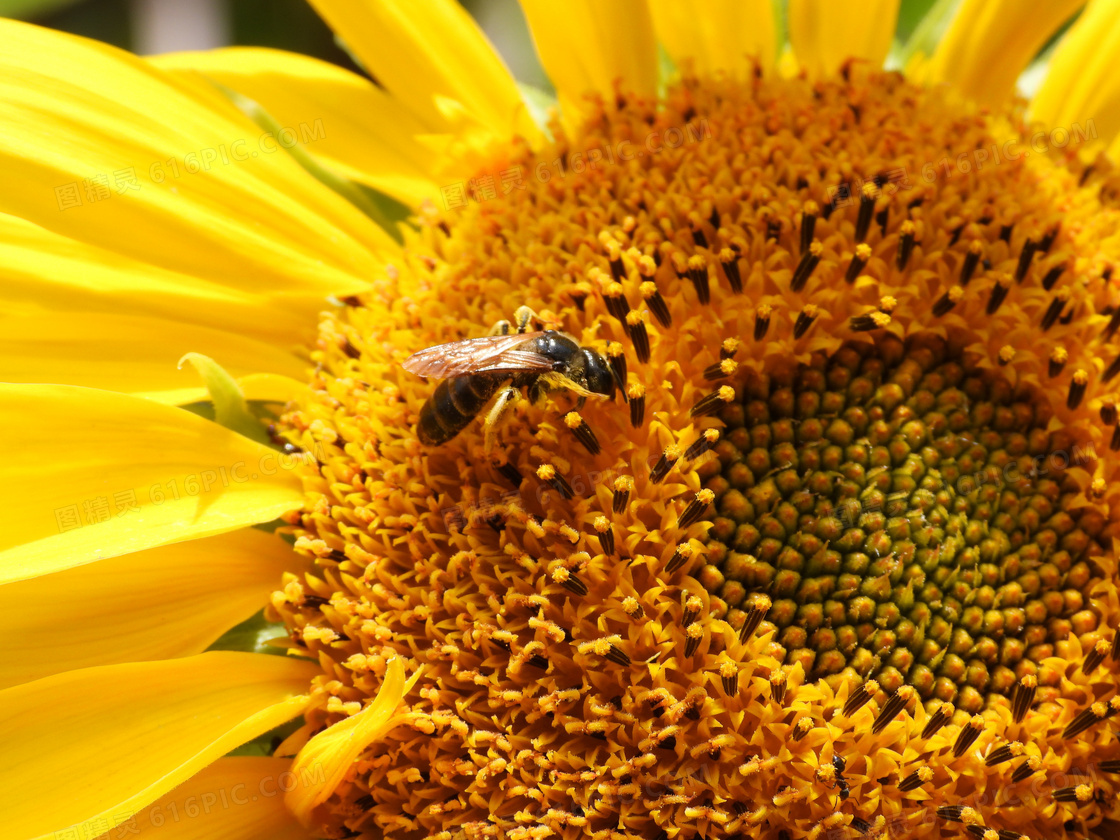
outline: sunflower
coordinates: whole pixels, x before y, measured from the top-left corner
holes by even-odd
[[[1115,837],[1119,828],[1116,543],[1120,299],[1111,277],[1120,253],[1120,80],[1111,68],[1120,40],[1120,2],[941,2],[889,62],[899,5],[790,2],[780,28],[769,2],[523,2],[557,105],[542,116],[540,95],[516,85],[475,24],[452,0],[314,2],[372,79],[282,51],[234,49],[140,59],[91,41],[2,21],[0,227],[6,310],[0,412],[8,432],[0,596],[10,644],[0,659],[0,808],[9,838],[567,838]],[[530,330],[562,330],[611,376],[610,397],[563,387],[511,402],[489,445],[480,413],[401,366],[413,351],[483,336],[524,306]],[[1024,69],[1080,10],[1047,56],[1047,73],[1029,103],[1014,88]],[[443,429],[438,447],[417,438],[422,411]],[[491,392],[502,383],[469,377],[458,384]]]

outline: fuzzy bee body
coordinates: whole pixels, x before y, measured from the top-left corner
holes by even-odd
[[[570,388],[583,396],[594,394],[609,397],[614,393],[615,381],[610,366],[598,352],[580,345],[570,336],[556,330],[545,330],[541,332],[491,336],[449,343],[421,350],[404,362],[405,368],[420,375],[444,378],[421,408],[417,425],[417,435],[424,445],[438,446],[451,440],[470,424],[492,401],[496,404],[487,414],[487,448],[491,445],[492,431],[509,403],[526,387],[531,401],[537,404],[550,389]]]

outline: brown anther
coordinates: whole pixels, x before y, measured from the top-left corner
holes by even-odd
[[[1052,794],[1055,801],[1078,804],[1079,805],[1084,804],[1093,799],[1094,789],[1094,785],[1086,783],[1057,789]]]
[[[1067,408],[1074,410],[1079,406],[1086,391],[1089,380],[1088,372],[1083,369],[1079,369],[1073,374],[1067,398]]]
[[[698,440],[691,444],[684,454],[685,460],[692,461],[696,459],[713,448],[720,438],[720,433],[718,429],[711,428],[704,431]]]
[[[633,479],[628,476],[620,476],[613,482],[613,494],[612,509],[614,513],[621,514],[626,511],[633,487]]]
[[[1012,693],[1011,704],[1013,721],[1018,724],[1023,720],[1033,702],[1037,688],[1037,678],[1032,675],[1026,675],[1015,685]]]
[[[760,341],[765,337],[770,325],[772,311],[772,307],[768,304],[761,304],[756,309],[756,318],[753,336],[755,341]]]
[[[992,315],[996,313],[1008,294],[1010,286],[1007,275],[1000,275],[996,282],[992,287],[986,308],[986,315]]]
[[[692,624],[699,614],[703,606],[703,602],[697,595],[692,595],[687,597],[684,603],[681,619],[681,626],[686,627]]]
[[[550,574],[553,582],[560,584],[573,593],[580,596],[586,595],[589,591],[585,583],[576,576],[574,572],[564,567],[558,567]]]
[[[611,239],[605,243],[608,254],[609,265],[612,278],[616,282],[620,283],[625,279],[626,275],[621,256],[621,247],[615,240]]]
[[[1103,720],[1113,716],[1118,712],[1113,703],[1107,704],[1100,702],[1095,702],[1075,716],[1062,733],[1062,739],[1069,739],[1075,737]],[[1120,700],[1119,695],[1112,700]]]
[[[1064,287],[1055,294],[1042,318],[1041,325],[1043,332],[1047,331],[1060,317],[1070,295],[1070,291],[1068,287]]]
[[[518,468],[509,461],[507,457],[503,456],[498,460],[494,462],[494,466],[502,476],[506,478],[513,487],[519,487],[523,479],[522,475]]]
[[[630,419],[632,427],[636,428],[641,427],[644,421],[645,405],[645,387],[640,383],[635,382],[628,387],[627,392],[630,411]]]
[[[1000,349],[997,358],[998,363],[1002,366],[1006,366],[1008,364],[1015,358],[1016,352],[1015,348],[1009,344],[1007,345],[1003,345]]]
[[[628,596],[623,600],[622,605],[623,609],[630,618],[634,620],[638,620],[644,617],[644,609],[638,600],[632,596]]]
[[[537,477],[551,486],[565,499],[571,499],[575,496],[571,487],[563,476],[558,473],[553,465],[545,464],[537,468]]]
[[[687,269],[688,276],[696,291],[700,303],[706,306],[710,301],[709,271],[705,257],[698,255],[688,258]]]
[[[817,218],[820,211],[819,205],[814,201],[809,200],[804,204],[801,217],[800,234],[800,253],[804,254],[808,249],[813,241],[813,237]]]
[[[699,491],[694,498],[690,500],[682,512],[677,524],[678,528],[686,528],[699,521],[705,516],[714,499],[714,493],[706,488]]]
[[[738,682],[739,672],[738,667],[734,662],[726,661],[720,665],[720,674],[723,688],[725,693],[730,696],[736,695],[738,691]]]
[[[728,338],[722,342],[719,355],[721,360],[730,359],[736,355],[741,345],[740,340],[735,338]]]
[[[855,687],[847,699],[842,709],[843,716],[850,717],[872,699],[875,693],[879,691],[879,686],[877,682],[872,679]]]
[[[1115,307],[1112,312],[1109,321],[1106,326],[1102,337],[1102,341],[1107,341],[1111,339],[1120,325],[1120,307]]]
[[[604,554],[610,555],[614,554],[615,544],[613,525],[609,519],[605,516],[600,515],[593,521],[593,527],[597,533],[600,544]]]
[[[900,271],[905,269],[908,263],[915,244],[915,236],[916,228],[914,224],[911,220],[904,220],[900,226],[900,236],[896,262],[896,266]]]
[[[903,685],[885,702],[872,726],[872,734],[879,734],[906,706],[914,694],[914,690],[911,686]]]
[[[660,483],[671,470],[679,459],[681,454],[678,447],[671,445],[663,451],[659,459],[652,468],[650,474],[649,478],[652,484]]]
[[[753,601],[746,611],[746,616],[743,624],[740,629],[739,642],[745,642],[755,632],[772,605],[772,601],[768,596],[760,594],[755,596]]]
[[[1068,352],[1064,347],[1058,346],[1051,351],[1049,358],[1048,374],[1052,379],[1060,374],[1068,360]],[[1104,382],[1108,382],[1110,378],[1108,370],[1106,370],[1102,378]],[[1120,372],[1120,364],[1115,363],[1117,367],[1117,372]],[[1120,363],[1120,356],[1116,361]]]
[[[713,381],[733,376],[738,368],[738,363],[732,359],[728,358],[722,360],[707,367],[703,373],[704,378],[709,381]]]
[[[923,766],[912,772],[899,783],[898,787],[901,792],[908,792],[914,790],[931,780],[933,776],[933,770],[928,766]]]
[[[790,286],[791,291],[798,292],[802,290],[820,261],[824,246],[818,241],[814,241],[803,254],[792,276]]]
[[[702,228],[702,221],[699,213],[693,211],[689,213],[688,219],[694,243],[698,248],[708,248],[708,240]]]
[[[672,556],[666,565],[665,570],[667,574],[672,574],[694,556],[694,549],[687,543],[681,543],[676,548]]]
[[[1038,770],[1041,765],[1041,759],[1037,756],[1031,756],[1021,763],[1013,772],[1010,780],[1014,784],[1021,782]]]
[[[647,305],[660,325],[665,329],[672,325],[672,316],[664,299],[655,283],[651,281],[647,281],[640,284],[639,289]]]
[[[703,638],[703,629],[701,625],[697,624],[692,624],[686,628],[685,634],[686,636],[686,644],[684,654],[685,657],[690,657],[695,653]]]
[[[870,246],[866,244],[860,244],[856,246],[854,254],[847,268],[844,279],[849,284],[853,284],[865,267],[872,254],[872,250]]]
[[[860,203],[855,232],[855,240],[862,243],[866,238],[873,217],[875,205],[879,190],[873,182],[865,182],[861,189]]]
[[[944,725],[950,721],[954,713],[954,709],[951,703],[945,702],[933,713],[927,722],[921,733],[922,740],[927,740],[937,733]]]
[[[734,388],[728,385],[724,385],[700,399],[692,408],[690,412],[690,417],[700,417],[717,413],[727,405],[734,401],[736,394]]]
[[[961,822],[964,806],[957,805],[951,806],[944,806],[937,808],[936,813],[939,818],[954,822]]]
[[[953,747],[953,753],[954,757],[961,757],[977,739],[983,730],[983,718],[976,714],[960,731]]]
[[[854,331],[870,331],[887,327],[891,321],[890,315],[881,311],[876,310],[872,312],[852,317],[849,326]]]
[[[995,766],[1020,756],[1023,752],[1023,744],[1017,740],[994,749],[985,757],[985,765],[990,767]]]
[[[1102,381],[1106,383],[1116,376],[1120,371],[1120,354],[1107,367],[1102,375]]]
[[[623,346],[620,342],[612,341],[607,346],[606,353],[616,386],[622,394],[624,402],[628,400],[628,395],[626,390],[627,370],[627,364]]]
[[[1021,284],[1029,270],[1033,258],[1039,247],[1039,243],[1029,238],[1024,243],[1017,265],[1015,275],[1015,279],[1017,283]]]
[[[1051,268],[1042,279],[1041,284],[1044,290],[1050,291],[1067,268],[1065,264],[1060,264]]]
[[[650,344],[646,326],[647,314],[645,310],[640,311],[632,310],[626,315],[626,323],[638,361],[644,364],[650,360]]]
[[[793,330],[793,335],[794,339],[798,339],[804,336],[808,331],[820,313],[820,308],[813,304],[806,304],[796,319]]]
[[[976,268],[980,262],[983,251],[983,242],[980,240],[973,240],[970,244],[962,264],[959,281],[962,286],[968,285],[973,276]]]
[[[610,282],[603,288],[603,299],[608,312],[621,323],[625,331],[630,331],[626,319],[627,315],[630,311],[630,307],[621,284],[617,282]]]
[[[941,317],[951,311],[964,295],[964,290],[959,286],[954,286],[943,294],[934,304],[932,311],[935,317]]]
[[[1118,418],[1117,405],[1113,402],[1109,400],[1101,403],[1100,410],[1100,417],[1102,422],[1106,425],[1116,425]]]
[[[784,701],[786,693],[788,680],[787,673],[783,668],[779,668],[771,673],[769,678],[772,701],[778,705],[782,705]]]
[[[578,441],[593,455],[599,454],[601,447],[593,431],[579,412],[572,411],[564,416],[564,424],[571,430]]]
[[[793,735],[795,741],[801,741],[813,728],[813,723],[811,717],[802,717],[795,723]]]
[[[738,258],[734,251],[729,248],[724,248],[719,253],[719,257],[722,269],[734,293],[738,294],[742,293],[742,280],[738,262]]]

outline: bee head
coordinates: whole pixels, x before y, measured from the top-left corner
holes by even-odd
[[[614,376],[608,363],[600,353],[585,347],[580,350],[584,358],[584,375],[586,379],[585,387],[592,392],[610,397],[614,396],[615,384]]]

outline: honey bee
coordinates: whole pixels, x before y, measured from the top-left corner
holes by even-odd
[[[403,362],[403,367],[415,375],[443,379],[421,409],[417,425],[418,438],[427,446],[437,446],[452,440],[477,416],[485,412],[484,427],[486,452],[492,451],[496,429],[524,387],[531,402],[538,405],[551,390],[568,390],[579,396],[581,404],[589,396],[613,398],[616,381],[611,367],[601,354],[590,348],[581,346],[572,336],[556,330],[527,331],[534,312],[523,306],[515,316],[517,331],[510,333],[510,322],[500,321],[488,336],[457,341],[430,347],[415,353]]]

